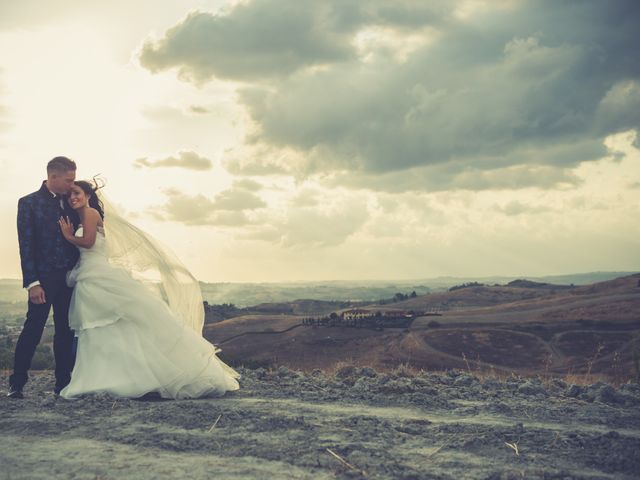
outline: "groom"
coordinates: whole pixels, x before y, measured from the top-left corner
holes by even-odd
[[[19,199],[17,223],[23,282],[23,287],[28,290],[28,310],[26,320],[15,349],[14,371],[9,380],[9,398],[23,398],[22,390],[28,379],[28,373],[35,350],[40,341],[50,311],[53,306],[55,331],[54,338],[55,373],[56,381],[55,390],[56,395],[69,383],[73,362],[72,346],[73,333],[69,326],[68,312],[72,291],[66,284],[66,274],[74,265],[79,257],[77,248],[65,240],[59,228],[58,221],[60,217],[69,217],[77,227],[77,216],[67,203],[66,195],[74,184],[76,165],[70,158],[60,156],[52,159],[47,165],[47,178],[39,190]]]

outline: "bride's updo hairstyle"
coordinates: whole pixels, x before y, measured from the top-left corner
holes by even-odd
[[[94,185],[90,182],[83,180],[73,182],[76,186],[80,187],[89,198],[88,202],[89,206],[97,210],[103,220],[104,220],[104,207],[102,201],[98,197],[96,193],[101,186]]]

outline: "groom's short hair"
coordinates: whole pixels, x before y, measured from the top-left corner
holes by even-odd
[[[74,161],[66,157],[62,156],[57,156],[48,162],[47,167],[47,174],[57,173],[58,174],[62,174],[66,173],[70,171],[76,171],[77,167]]]

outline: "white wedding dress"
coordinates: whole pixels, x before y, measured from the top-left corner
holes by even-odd
[[[105,392],[118,397],[136,398],[150,392],[157,392],[161,397],[175,399],[217,396],[239,388],[236,372],[216,357],[217,349],[196,331],[179,320],[162,298],[133,277],[125,270],[110,264],[107,253],[107,240],[103,229],[99,227],[94,246],[88,249],[80,248],[80,261],[71,273],[75,283],[69,314],[70,325],[78,339],[76,360],[70,383],[59,394],[64,398],[71,399],[84,394]],[[82,236],[81,226],[75,236]]]

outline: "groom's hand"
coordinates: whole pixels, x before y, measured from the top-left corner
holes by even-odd
[[[45,293],[44,289],[41,286],[37,285],[29,289],[29,299],[32,303],[37,304],[43,304],[46,302]]]

